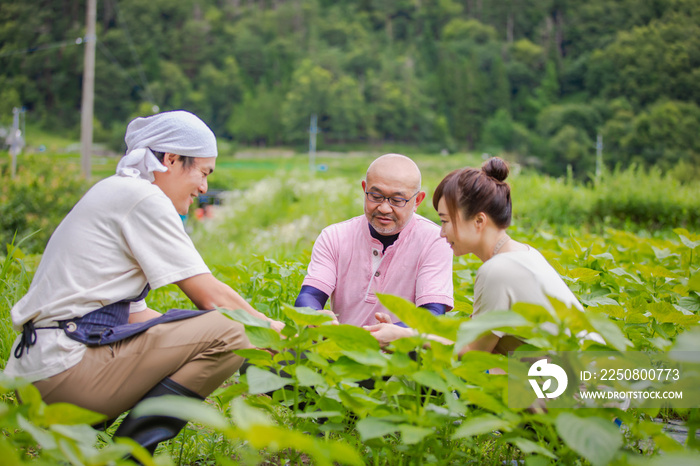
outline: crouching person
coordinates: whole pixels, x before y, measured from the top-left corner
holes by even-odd
[[[95,184],[63,220],[50,239],[27,294],[11,310],[14,328],[20,331],[4,373],[22,377],[34,383],[46,403],[68,402],[115,418],[144,399],[167,394],[204,399],[239,368],[243,360],[231,351],[251,347],[242,325],[210,310],[216,307],[244,309],[252,315],[270,320],[250,306],[238,293],[212,275],[186,233],[179,215],[184,215],[195,197],[207,191],[207,177],[214,171],[217,152],[215,136],[205,123],[193,114],[181,110],[133,120],[126,130],[127,153],[118,164],[116,174]],[[136,417],[128,414],[114,435],[131,437],[153,454],[158,443],[176,436],[187,421],[163,416]],[[178,285],[200,311],[175,309],[163,314],[148,308],[145,298],[149,290],[173,283]],[[272,327],[279,331],[284,324],[272,320]]]

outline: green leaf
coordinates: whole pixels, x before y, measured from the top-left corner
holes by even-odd
[[[618,326],[605,315],[594,312],[589,309],[586,314],[589,321],[593,327],[603,338],[607,343],[607,344],[620,351],[625,351],[628,346],[632,347],[633,345],[624,335]]]
[[[490,411],[500,413],[506,411],[507,409],[502,402],[489,394],[485,392],[483,388],[473,388],[463,392],[464,398],[473,404]]]
[[[692,291],[700,292],[700,273],[696,273],[689,279],[688,284],[688,288]]]
[[[408,445],[412,445],[416,444],[420,442],[426,437],[434,433],[433,429],[423,427],[415,426],[408,424],[399,424],[398,427],[402,437],[402,443]]]
[[[368,367],[345,356],[343,356],[331,364],[327,370],[329,374],[335,375],[338,379],[353,380],[363,380],[372,375],[372,366]]]
[[[236,354],[246,359],[248,363],[260,366],[267,366],[272,365],[272,355],[268,351],[257,349],[241,349],[232,351]]]
[[[525,454],[537,454],[545,456],[553,459],[557,459],[557,456],[546,448],[530,440],[521,437],[517,437],[508,439],[507,442],[513,444]]]
[[[365,441],[375,438],[383,437],[383,436],[397,431],[399,428],[396,424],[386,421],[371,417],[363,419],[357,423],[356,428],[359,433],[362,440]]]
[[[682,333],[677,336],[676,340],[669,353],[669,358],[676,361],[700,363],[700,328],[696,327],[683,333]]]
[[[626,315],[626,311],[624,307],[619,305],[601,304],[603,305],[597,305],[595,311],[603,315],[606,315],[611,318],[624,319]]]
[[[251,365],[246,372],[246,376],[250,394],[259,394],[271,392],[279,389],[290,383],[292,379],[284,378],[271,372]]]
[[[453,439],[469,437],[481,435],[493,432],[494,431],[510,431],[512,428],[512,422],[507,421],[490,414],[485,414],[466,420],[455,432],[452,436]]]
[[[618,267],[619,268],[610,269],[608,272],[615,275],[619,277],[625,277],[629,278],[636,283],[641,285],[644,282],[635,274],[633,274],[623,269]]]
[[[382,353],[373,349],[366,349],[354,351],[342,351],[342,354],[362,364],[369,366],[374,366],[382,368],[387,367],[388,363],[387,357]]]
[[[512,308],[513,312],[517,313],[523,317],[529,322],[533,324],[538,324],[544,322],[554,322],[555,319],[551,312],[546,308],[544,306],[530,303],[524,303],[515,303]]]
[[[451,317],[434,315],[424,308],[418,307],[413,303],[401,297],[385,294],[377,294],[380,302],[410,328],[414,328],[420,333],[437,335],[454,341],[460,324],[462,320]]]
[[[6,465],[11,466],[19,465],[23,464],[18,455],[16,451],[14,446],[9,443],[3,435],[0,439],[0,458],[2,458]]]
[[[40,444],[45,450],[52,450],[58,448],[52,435],[28,421],[23,416],[18,414],[17,417],[17,422],[20,428],[30,434],[38,444]]]
[[[695,249],[696,247],[700,246],[700,240],[696,241],[693,241],[684,235],[679,235],[679,237],[682,243],[687,247],[691,249]]]
[[[518,314],[512,311],[492,311],[477,316],[468,321],[461,323],[454,349],[457,353],[465,346],[474,341],[479,337],[493,330],[499,329],[506,331],[513,328],[532,325],[527,320]]]
[[[270,425],[254,425],[242,432],[244,437],[254,449],[259,450],[268,449],[274,451],[280,451],[286,449],[291,449],[305,453],[311,458],[310,463],[322,466],[332,466],[337,463],[361,466],[364,464],[358,452],[347,444],[335,441],[320,441],[313,437],[291,429]]]
[[[582,418],[567,412],[559,414],[555,422],[556,430],[568,446],[596,466],[603,466],[609,464],[623,444],[623,440],[619,428],[609,419],[594,417]]]
[[[58,424],[71,425],[81,424],[94,425],[106,419],[105,415],[98,413],[67,403],[56,403],[46,406],[43,415],[43,423],[46,425]]]
[[[458,366],[454,368],[452,372],[458,375],[464,375],[475,372],[484,374],[488,370],[495,368],[507,369],[508,363],[506,356],[499,354],[488,353],[481,351],[470,351],[463,355]]]
[[[246,335],[251,343],[253,345],[259,348],[268,348],[279,349],[284,345],[281,336],[275,330],[268,328],[250,326],[246,326]]]
[[[211,406],[199,400],[191,398],[177,396],[165,395],[159,397],[149,398],[139,403],[133,410],[133,415],[138,416],[165,415],[200,423],[219,430],[225,430],[230,427],[228,420],[217,410]]]
[[[677,254],[673,253],[667,248],[660,249],[655,246],[651,245],[652,249],[654,252],[656,259],[661,260],[665,259],[672,256],[677,256]]]
[[[591,269],[578,267],[580,268],[575,268],[566,272],[565,276],[563,278],[573,282],[592,283],[596,281],[598,276],[601,272]]]
[[[235,321],[239,322],[243,324],[247,327],[253,327],[270,328],[270,322],[266,320],[256,317],[245,311],[241,309],[232,310],[221,308],[217,308],[219,312],[220,312],[227,317]]]
[[[353,388],[355,389],[343,390],[337,390],[338,398],[344,407],[348,409],[356,412],[363,416],[371,415],[379,407],[384,403],[381,401],[366,395],[362,389]]]
[[[324,326],[313,329],[319,334],[328,338],[332,339],[337,346],[343,350],[352,351],[361,351],[365,349],[371,349],[379,351],[379,344],[375,338],[366,330],[362,328],[350,325],[340,325]]]
[[[325,381],[324,377],[320,374],[305,366],[297,366],[295,373],[296,378],[298,381],[300,386],[310,387],[315,386],[326,386],[327,384]]]
[[[611,253],[607,252],[604,253],[591,255],[593,256],[592,257],[597,259],[614,261],[614,257]]]
[[[655,265],[651,266],[643,264],[636,264],[637,269],[643,274],[651,278],[676,278],[676,274],[664,267],[659,265]]]
[[[587,306],[598,307],[604,305],[612,306],[619,305],[617,301],[607,296],[597,296],[589,298],[581,295],[581,302]]]
[[[296,413],[296,417],[301,418],[316,419],[323,418],[327,418],[341,416],[344,414],[339,411],[312,411],[314,412],[300,413]]]
[[[698,460],[698,452],[688,452],[684,453],[671,453],[644,458],[643,466],[667,466],[671,465],[676,466],[697,466]]]
[[[305,307],[297,308],[285,303],[283,303],[280,309],[287,317],[298,325],[309,326],[316,326],[321,325],[332,320],[332,317],[322,313],[320,313],[316,310]]]
[[[660,302],[658,303],[649,303],[647,309],[658,323],[670,323],[682,325],[688,325],[697,324],[700,319],[697,315],[686,315],[674,308],[670,303],[664,302]]]
[[[687,297],[683,297],[679,298],[679,306],[689,311],[696,313],[700,312],[700,298],[693,296],[689,296]]]
[[[422,370],[413,373],[409,376],[411,379],[420,384],[437,391],[444,393],[449,391],[449,390],[445,381],[437,372],[428,370]]]
[[[232,418],[235,424],[245,431],[249,430],[256,425],[272,425],[272,421],[266,413],[249,405],[243,398],[236,398],[231,402],[232,410]]]

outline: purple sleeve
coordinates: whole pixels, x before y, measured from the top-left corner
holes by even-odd
[[[329,297],[326,293],[312,286],[304,285],[296,299],[295,303],[295,307],[307,307],[318,310],[323,309]]]
[[[438,316],[439,315],[443,315],[446,313],[447,307],[445,304],[437,303],[426,303],[426,304],[419,306],[426,309],[430,311],[434,315]],[[408,326],[402,322],[395,322],[394,324],[404,328]]]

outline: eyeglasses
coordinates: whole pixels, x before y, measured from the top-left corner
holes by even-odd
[[[374,203],[381,204],[386,200],[388,201],[391,206],[398,207],[403,207],[421,191],[419,191],[407,199],[397,196],[393,196],[387,197],[375,192],[365,192],[366,196],[369,201]]]

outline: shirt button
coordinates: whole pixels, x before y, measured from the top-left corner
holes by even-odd
[[[377,250],[373,250],[373,254],[374,256],[378,256],[378,254],[379,254]]]
[[[374,276],[377,277],[379,277],[381,275],[380,271],[376,271],[378,272],[375,272]]]

